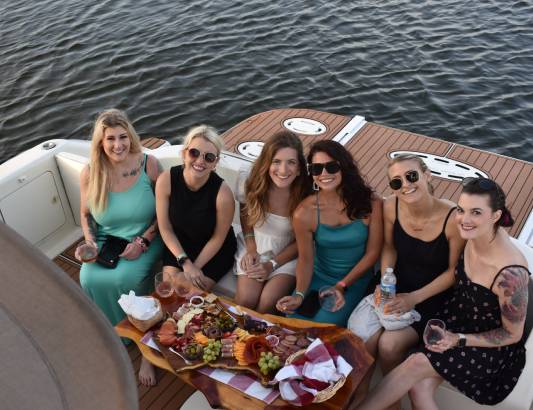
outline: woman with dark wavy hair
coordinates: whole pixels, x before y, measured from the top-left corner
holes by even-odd
[[[329,287],[334,296],[334,306],[320,308],[311,318],[307,311],[306,318],[315,321],[335,324],[345,326],[350,313],[362,298],[372,274],[372,269],[380,254],[383,240],[382,217],[382,203],[360,175],[356,164],[350,153],[340,143],[330,140],[324,140],[313,144],[308,155],[308,170],[313,182],[315,193],[303,200],[294,213],[293,224],[297,243],[298,255],[296,270],[296,289],[292,296],[282,297],[277,304],[278,310],[287,313],[293,313],[301,306],[306,294],[312,295],[324,287]],[[303,317],[296,313],[294,317]]]
[[[235,272],[238,276],[235,301],[240,305],[265,313],[274,313],[277,300],[282,296],[289,294],[294,287],[297,250],[291,223],[293,212],[302,200],[309,192],[310,185],[307,176],[302,144],[298,136],[289,131],[282,131],[275,134],[267,140],[251,170],[240,169],[236,193],[240,206],[242,233],[238,235],[238,250],[236,256]]]

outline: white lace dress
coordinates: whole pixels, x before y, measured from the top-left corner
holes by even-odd
[[[261,256],[262,261],[268,261],[281,252],[284,248],[295,240],[290,218],[270,213],[267,213],[264,223],[254,227],[254,232],[257,251]],[[239,203],[245,203],[245,195],[244,184],[249,174],[249,168],[240,168],[235,189],[236,197]],[[235,258],[235,265],[234,270],[236,275],[245,274],[240,267],[240,262],[246,251],[245,243],[242,232],[237,235],[237,250]],[[295,276],[296,268],[296,258],[284,264],[279,266],[268,276],[267,280],[278,274],[287,274]]]

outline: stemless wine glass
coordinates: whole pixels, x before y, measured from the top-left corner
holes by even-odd
[[[173,295],[174,290],[172,285],[171,278],[163,272],[160,272],[155,275],[155,289],[157,294],[162,298],[168,298]]]
[[[423,335],[423,340],[426,345],[433,345],[435,344],[444,338],[446,328],[445,324],[442,320],[436,319],[430,319],[426,324]]]
[[[82,240],[77,246],[77,252],[82,262],[86,263],[90,263],[96,261],[98,253],[98,250],[92,241]]]
[[[319,299],[321,307],[326,311],[333,312],[336,304],[336,293],[334,287],[324,286],[319,289]]]

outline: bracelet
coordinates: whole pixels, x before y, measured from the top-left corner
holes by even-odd
[[[147,246],[145,247],[149,247],[151,243],[152,242],[145,237],[144,236],[140,236],[141,241]]]
[[[250,238],[255,237],[255,234],[252,232],[251,232],[244,234],[244,236],[245,240],[246,238]]]
[[[143,253],[147,251],[148,247],[148,246],[145,241],[146,241],[146,239],[142,237],[138,236],[134,238],[135,239],[131,242],[138,244],[141,248]]]
[[[303,299],[301,300],[305,299],[305,294],[302,292],[298,291],[294,291],[293,294],[293,296],[299,296]]]

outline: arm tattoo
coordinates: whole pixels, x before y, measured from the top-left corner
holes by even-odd
[[[500,307],[502,318],[513,324],[519,324],[524,322],[526,314],[528,301],[528,285],[529,277],[528,272],[525,268],[518,266],[512,266],[504,269],[500,274],[497,280],[497,286],[502,292],[504,296],[500,296]],[[512,338],[513,334],[505,328],[503,323],[502,327],[475,335],[477,339],[496,345],[503,345],[508,344],[508,340]]]
[[[501,272],[497,287],[503,290],[505,299],[501,304],[501,308],[502,316],[512,323],[521,323],[525,319],[528,301],[528,283],[529,279],[527,271],[524,268],[517,266],[507,268]]]
[[[505,342],[512,336],[505,328],[502,327],[474,335],[479,340],[488,342],[492,344],[499,345],[505,344]]]
[[[95,241],[97,237],[97,235],[98,225],[91,213],[87,213],[86,215],[87,223],[89,230],[89,231]]]

